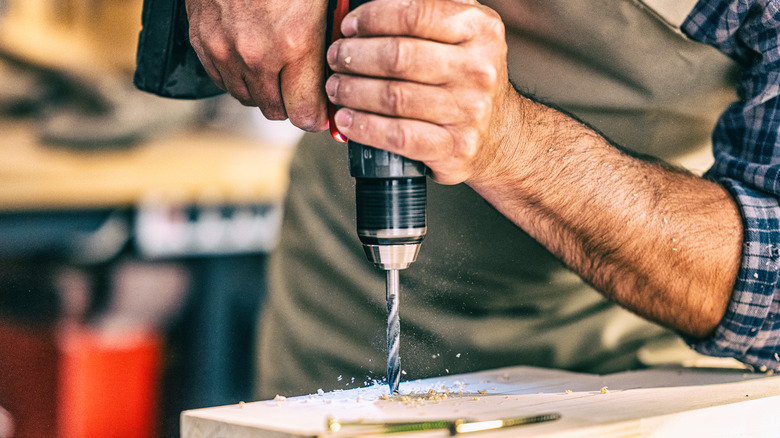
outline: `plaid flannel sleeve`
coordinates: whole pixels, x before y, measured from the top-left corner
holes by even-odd
[[[780,0],[700,0],[683,25],[684,32],[694,40],[714,46],[738,62],[742,67],[737,86],[739,100],[731,105],[720,118],[713,134],[715,163],[705,176],[720,183],[732,193],[740,207],[745,229],[741,267],[726,315],[712,336],[703,340],[687,339],[696,350],[709,355],[734,357],[760,370],[780,370],[780,84]]]

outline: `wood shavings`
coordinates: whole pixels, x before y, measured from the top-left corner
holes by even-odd
[[[428,400],[435,401],[440,401],[448,398],[448,392],[438,392],[433,389],[430,389],[428,393]]]

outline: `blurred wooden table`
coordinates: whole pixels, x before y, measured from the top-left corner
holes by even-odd
[[[292,149],[262,144],[257,140],[214,129],[187,130],[155,138],[141,144],[121,149],[83,152],[39,143],[30,122],[0,120],[0,146],[4,152],[0,163],[0,210],[39,210],[133,206],[150,197],[176,204],[200,204],[210,202],[236,204],[250,203],[258,204],[279,202],[283,197],[288,183],[288,164]]]
[[[151,195],[175,204],[200,204],[209,200],[223,204],[270,203],[281,201],[287,186],[287,172],[291,149],[264,144],[251,136],[237,134],[236,130],[194,127],[187,130],[155,136],[145,143],[124,149],[83,152],[39,144],[32,121],[0,120],[0,210],[98,208],[135,205]],[[67,75],[88,84],[99,80],[102,75],[127,77],[134,68],[135,48],[141,21],[141,0],[76,0],[65,2],[54,0],[6,0],[6,9],[0,19],[0,52],[29,64]]]

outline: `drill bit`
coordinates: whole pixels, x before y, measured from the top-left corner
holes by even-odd
[[[401,370],[399,350],[400,336],[399,299],[399,271],[396,269],[391,269],[387,271],[386,291],[387,311],[387,351],[388,355],[387,364],[387,376],[391,394],[398,394]]]

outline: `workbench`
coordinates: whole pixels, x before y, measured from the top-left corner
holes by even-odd
[[[0,119],[1,144],[4,152],[0,165],[0,208],[5,211],[97,208],[134,206],[152,198],[177,204],[218,203],[277,203],[283,198],[287,183],[287,164],[292,149],[265,145],[257,140],[214,129],[193,129],[155,138],[141,144],[113,150],[86,152],[39,144],[30,122],[10,121]]]
[[[178,435],[178,415],[183,409],[225,403],[251,392],[254,329],[265,287],[264,259],[278,237],[282,202],[287,189],[289,159],[295,149],[258,129],[260,111],[234,104],[223,118],[221,99],[211,99],[204,114],[201,103],[167,101],[132,89],[135,49],[141,22],[141,0],[0,0],[0,57],[24,67],[38,84],[18,88],[19,94],[37,102],[32,110],[0,116],[0,260],[21,260],[35,276],[41,268],[40,258],[87,272],[95,280],[88,299],[96,314],[110,298],[112,273],[125,261],[174,265],[190,280],[177,317],[165,329],[166,360],[162,364],[166,377],[161,388],[146,388],[160,397],[154,433],[160,436]],[[56,360],[33,362],[29,369],[15,368],[24,378],[12,373],[0,388],[0,405],[13,415],[19,438],[62,434],[63,417],[85,434],[87,417],[100,419],[91,423],[103,428],[92,436],[147,436],[121,427],[125,424],[149,425],[145,415],[133,416],[134,403],[130,400],[113,410],[90,410],[89,415],[63,404],[64,396],[45,385],[63,388],[55,379],[63,375]],[[137,132],[132,141],[119,144],[95,140],[88,147],[45,141],[41,127],[51,117],[82,107],[76,104],[98,98],[120,114],[143,115],[130,120],[107,117],[94,126]],[[26,330],[20,344],[33,347],[14,352],[21,363],[31,362],[27,352],[41,350]],[[49,295],[31,293],[24,297],[25,308],[35,309],[31,302],[49,303]],[[29,329],[47,340],[59,335],[56,327],[33,327]],[[0,359],[11,356],[2,341],[17,332],[0,330]],[[80,124],[70,130],[92,138],[104,138]],[[67,92],[43,93],[61,84],[68,85]],[[17,329],[19,325],[2,319],[5,328]],[[65,95],[71,101],[41,100]],[[116,384],[96,378],[95,386]],[[81,400],[87,399],[86,391],[76,391]],[[51,381],[38,378],[41,374],[54,376]],[[100,404],[107,399],[99,397],[89,402]],[[8,79],[0,67],[0,81]],[[13,79],[2,84],[17,86]]]
[[[259,140],[257,135],[242,134],[235,125],[215,126],[192,120],[193,124],[172,123],[175,129],[159,132],[130,147],[82,151],[42,144],[38,139],[34,120],[5,120],[0,117],[0,143],[3,147],[3,159],[0,163],[0,210],[7,211],[74,209],[135,206],[151,198],[177,204],[218,203],[277,203],[283,198],[287,184],[287,166],[292,150]],[[0,53],[24,63],[62,75],[83,86],[98,86],[105,78],[130,84],[135,62],[135,47],[140,26],[141,0],[110,0],[61,2],[50,0],[10,0],[4,15],[0,15]]]
[[[607,375],[594,375],[531,367],[513,367],[490,371],[405,382],[401,383],[400,395],[387,399],[388,385],[376,385],[289,398],[279,395],[277,399],[187,411],[182,414],[182,438],[230,437],[235,438],[322,436],[349,437],[360,429],[344,427],[338,432],[328,432],[328,418],[342,422],[415,422],[447,419],[491,420],[548,414],[560,414],[557,420],[463,435],[491,437],[637,437],[641,436],[780,437],[780,376],[750,373],[743,370],[691,368],[666,368],[631,371]],[[396,436],[449,436],[446,430],[403,433]]]

